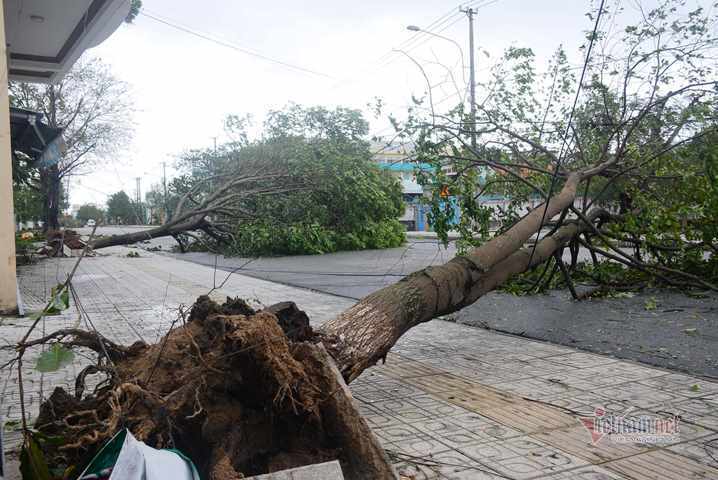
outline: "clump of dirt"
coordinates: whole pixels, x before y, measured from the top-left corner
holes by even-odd
[[[358,413],[344,384],[324,348],[315,342],[308,318],[293,302],[286,302],[257,312],[240,299],[229,299],[221,306],[203,295],[192,307],[185,324],[172,330],[156,344],[134,348],[111,367],[108,382],[91,395],[78,399],[58,387],[42,407],[35,427],[42,433],[67,439],[61,446],[45,445],[46,453],[54,467],[81,466],[119,429],[126,427],[139,439],[156,448],[179,448],[195,462],[203,478],[226,480],[335,459],[341,460],[347,478],[390,478],[391,468],[365,422]]]

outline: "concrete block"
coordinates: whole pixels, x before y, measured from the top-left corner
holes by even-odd
[[[335,459],[334,461],[300,467],[273,473],[250,477],[246,480],[344,480],[344,478],[339,462]]]

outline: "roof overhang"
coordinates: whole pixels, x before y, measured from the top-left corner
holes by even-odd
[[[40,158],[48,146],[54,142],[61,136],[62,130],[58,128],[51,128],[42,121],[42,114],[33,111],[11,107],[10,112],[11,140],[11,147],[14,152],[18,150],[34,160]]]
[[[130,10],[130,0],[3,0],[4,4],[6,41],[8,45],[9,80],[49,83],[57,81],[68,71],[84,51],[101,43],[121,25]]]

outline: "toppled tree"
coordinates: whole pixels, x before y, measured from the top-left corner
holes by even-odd
[[[359,111],[342,108],[328,110],[322,107],[305,108],[292,104],[283,110],[269,112],[261,139],[249,141],[245,132],[246,120],[233,116],[227,118],[227,132],[232,141],[212,149],[190,151],[181,155],[178,164],[183,174],[171,181],[167,197],[155,189],[151,196],[155,205],[165,211],[163,225],[140,233],[98,239],[92,247],[97,248],[171,235],[184,247],[188,236],[204,248],[240,255],[316,254],[342,250],[397,247],[405,241],[404,229],[398,220],[404,209],[400,184],[371,161],[369,145],[365,140],[369,127]]]
[[[103,355],[99,368],[109,371],[109,386],[79,401],[57,392],[57,403],[71,406],[50,411],[47,403],[38,429],[77,440],[65,447],[67,455],[93,449],[122,422],[128,422],[139,437],[160,445],[201,440],[208,451],[193,451],[194,458],[215,478],[237,478],[239,472],[251,472],[256,465],[243,454],[247,453],[266,470],[283,458],[282,467],[300,462],[302,441],[311,438],[322,448],[331,439],[339,450],[332,455],[343,460],[348,478],[391,478],[390,468],[347,396],[339,376],[328,373],[336,368],[348,383],[385,356],[400,337],[412,327],[469,305],[513,276],[554,259],[560,267],[560,250],[578,241],[593,252],[672,282],[716,288],[699,275],[665,264],[658,253],[647,255],[629,254],[614,245],[606,229],[608,225],[630,225],[629,219],[651,214],[637,197],[659,193],[657,182],[673,181],[680,186],[685,179],[664,178],[663,161],[680,161],[693,181],[696,169],[714,172],[714,155],[704,153],[711,145],[694,143],[711,135],[716,85],[700,56],[713,57],[714,40],[708,36],[713,19],[695,11],[684,14],[667,3],[646,14],[641,25],[625,29],[626,58],[592,56],[593,45],[600,45],[599,25],[612,20],[606,11],[595,12],[596,28],[586,49],[588,87],[581,95],[565,90],[568,108],[561,104],[558,86],[542,110],[525,98],[533,74],[527,61],[510,70],[517,73],[519,92],[510,96],[497,87],[493,104],[483,103],[479,148],[474,150],[465,142],[472,129],[465,116],[414,123],[424,161],[454,161],[471,176],[478,166],[506,173],[490,180],[496,184],[512,180],[529,188],[545,201],[522,217],[508,220],[497,235],[440,266],[426,268],[370,295],[324,325],[314,334],[292,339],[293,327],[280,332],[281,314],[273,312],[227,311],[203,300],[196,304],[187,324],[173,329],[157,345],[116,346],[92,333],[72,331],[57,332],[39,342],[56,341],[88,347]],[[629,237],[660,252],[665,245],[675,249],[692,239],[641,234]],[[261,432],[283,432],[287,437],[266,443],[246,425],[267,425],[273,417],[279,421]],[[464,203],[473,199],[475,184],[461,177],[448,187],[462,190]],[[597,208],[604,194],[615,188],[624,208]],[[528,114],[554,111],[560,120],[536,124]],[[597,126],[588,130],[576,129],[576,123],[589,111]],[[554,226],[530,248],[523,246],[550,221]],[[610,75],[614,70],[625,74],[611,86],[601,81],[601,74]],[[700,248],[715,248],[715,239],[706,228]],[[702,167],[681,149],[695,146]],[[687,224],[707,218],[698,210],[685,218]],[[643,189],[619,187],[624,176]],[[321,448],[305,459],[318,459],[329,453]],[[716,204],[712,193],[704,200],[706,208]],[[507,61],[526,56],[512,49]],[[259,404],[268,407],[258,418],[253,417]],[[254,441],[265,446],[261,453],[251,449]],[[36,343],[23,341],[18,347],[21,351]],[[594,108],[596,99],[603,99],[602,108]],[[162,369],[159,379],[150,373]],[[357,437],[365,440],[355,449]]]
[[[532,49],[511,47],[492,70],[484,96],[476,106],[475,120],[460,106],[445,115],[434,114],[430,94],[417,111],[428,111],[427,117],[414,114],[400,129],[400,135],[411,136],[418,146],[417,160],[435,166],[434,172],[418,171],[419,179],[431,193],[431,222],[441,235],[452,229],[461,232],[460,249],[466,252],[488,240],[491,225],[504,233],[529,211],[538,213],[539,221],[531,225],[535,239],[540,239],[539,230],[549,222],[552,229],[547,238],[576,221],[581,227],[564,245],[571,251],[570,265],[563,265],[562,246],[542,269],[527,276],[525,284],[530,290],[548,285],[558,272],[576,297],[571,276],[577,269],[579,249],[590,254],[592,261],[577,273],[602,283],[617,266],[641,273],[633,277],[675,286],[716,289],[718,282],[718,237],[716,233],[718,186],[715,173],[718,162],[715,70],[709,60],[716,52],[716,17],[700,8],[691,11],[681,2],[663,1],[654,10],[629,12],[599,8],[589,14],[597,22],[582,48],[586,58],[583,68],[570,67],[565,52],[559,48],[544,75],[537,73]],[[610,33],[603,31],[617,16],[639,15],[640,23]],[[507,199],[503,205],[488,206],[487,197]],[[546,208],[545,199],[555,197],[556,209]],[[447,194],[456,198],[455,204],[444,199]],[[454,207],[462,212],[457,222]],[[471,146],[471,136],[476,137],[476,147]],[[455,174],[445,174],[448,165]]]
[[[231,228],[226,219],[248,220],[254,217],[245,207],[248,202],[267,201],[268,197],[281,195],[303,188],[302,180],[292,177],[284,166],[280,164],[273,165],[262,162],[243,162],[234,168],[189,183],[175,203],[175,207],[170,218],[162,225],[141,231],[98,238],[91,243],[92,248],[97,249],[115,245],[122,245],[165,236],[173,236],[177,238],[181,235],[192,237],[199,241],[194,232],[201,231],[213,239],[228,241],[231,237]]]

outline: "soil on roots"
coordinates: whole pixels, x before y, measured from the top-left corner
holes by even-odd
[[[204,479],[231,479],[325,461],[339,459],[348,478],[383,478],[383,452],[379,452],[366,423],[356,411],[352,403],[341,399],[337,392],[351,398],[324,348],[315,342],[307,317],[290,301],[256,312],[240,299],[229,299],[222,306],[201,296],[191,310],[184,324],[172,330],[156,344],[133,348],[131,354],[117,361],[107,383],[92,394],[79,399],[58,388],[43,404],[35,427],[44,434],[65,439],[61,446],[44,445],[46,456],[54,467],[81,466],[119,429],[126,427],[139,439],[156,448],[178,448],[193,460]]]

